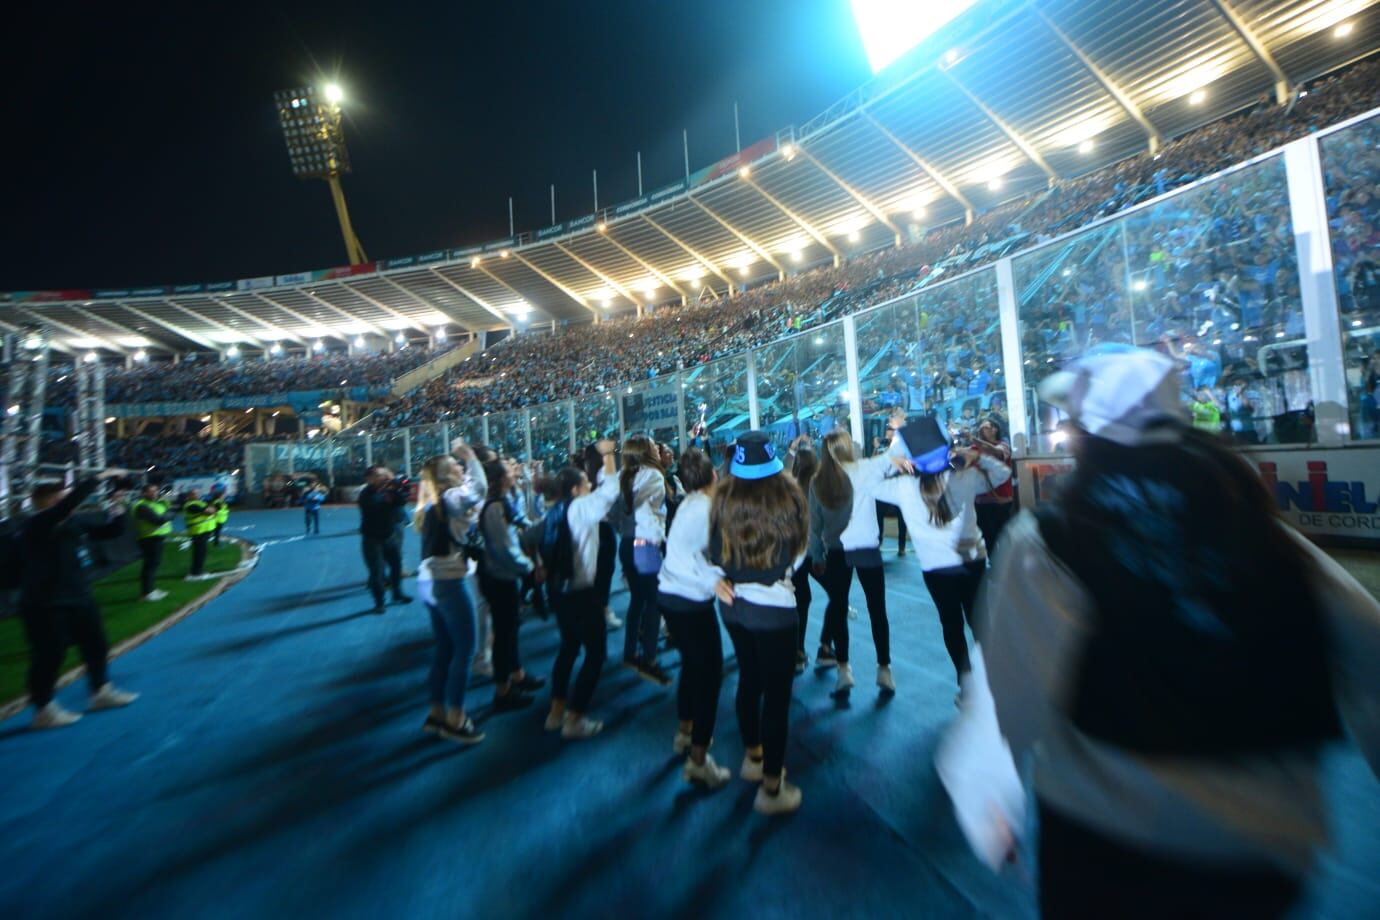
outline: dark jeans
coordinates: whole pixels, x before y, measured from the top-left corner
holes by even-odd
[[[518,647],[519,615],[519,583],[515,580],[494,578],[481,574],[480,579],[481,588],[488,603],[492,620],[493,638],[492,658],[495,684],[500,686],[521,668]]]
[[[943,641],[960,680],[971,668],[964,626],[965,620],[974,630],[975,600],[985,567],[984,562],[922,573],[924,581],[938,612],[943,633]]]
[[[1301,895],[1301,882],[1271,867],[1212,867],[1140,850],[1091,829],[1040,803],[1039,878],[1041,915],[1047,918],[1115,917],[1120,918],[1208,918],[1231,917],[1271,918],[1285,916]]]
[[[385,591],[390,589],[395,600],[401,595],[401,575],[402,571],[401,556],[401,531],[396,531],[387,538],[364,536],[362,542],[362,550],[369,574],[368,581],[369,589],[379,607],[385,603]]]
[[[566,701],[568,710],[582,714],[586,713],[607,657],[607,630],[597,587],[589,587],[555,598],[552,602],[560,635],[560,645],[552,673],[552,699]],[[585,650],[584,662],[575,681],[573,694],[568,696],[570,677],[581,647]]]
[[[713,737],[723,676],[723,653],[719,621],[711,601],[700,610],[687,612],[660,609],[682,658],[677,700],[679,721],[692,723],[692,745],[708,748]]]
[[[429,676],[429,696],[431,704],[457,711],[464,710],[471,662],[476,646],[476,616],[472,599],[464,579],[419,581],[419,588],[429,612],[435,643],[433,661]]]
[[[797,645],[798,651],[803,653],[805,649],[805,636],[808,620],[809,608],[812,601],[812,591],[809,581],[811,570],[811,559],[807,556],[798,570],[792,576],[796,602],[798,624]]]
[[[107,681],[107,662],[108,646],[98,606],[92,601],[79,605],[46,607],[23,611],[22,616],[26,638],[30,651],[28,686],[31,702],[40,709],[53,699],[55,685],[69,645],[74,641],[78,646],[87,669],[87,677],[93,692]]]
[[[865,595],[879,666],[890,666],[889,625],[886,607],[885,581],[882,567],[853,567],[849,565],[843,552],[836,549],[827,553],[823,583],[829,599],[820,643],[831,642],[837,659],[840,663],[849,663],[849,632],[847,612],[852,579],[855,572]]]
[[[218,522],[215,526],[213,533],[213,539],[212,541],[215,546],[219,546],[221,542],[221,536],[224,524]]]
[[[612,582],[615,574],[618,555],[618,539],[613,527],[607,521],[601,521],[598,528],[599,540],[599,548],[594,585],[596,603],[601,609],[609,606]]]
[[[191,537],[192,559],[190,575],[204,575],[209,542],[213,534],[208,533],[198,534]]]
[[[743,745],[746,749],[761,744],[764,751],[763,773],[768,776],[779,777],[783,768],[788,735],[788,719],[795,668],[795,627],[757,632],[737,624],[728,624],[727,628],[739,665],[739,680],[736,698],[736,708]]]
[[[975,503],[975,508],[977,524],[984,540],[989,558],[994,553],[1000,534],[1012,515],[1014,503]]]
[[[141,588],[141,596],[151,593],[155,588],[157,574],[161,563],[164,549],[165,537],[153,537],[138,540],[142,561],[140,580]]]
[[[620,541],[619,552],[622,569],[629,582],[630,600],[625,620],[624,660],[638,659],[649,662],[655,660],[660,626],[660,620],[656,605],[657,575],[643,575],[638,572],[633,561],[634,538],[626,537]]]
[[[876,513],[879,535],[879,542],[884,542],[884,517],[894,517],[897,521],[897,540],[898,552],[904,552],[908,533],[905,521],[897,506],[888,503],[877,501],[876,506]]]
[[[308,508],[304,509],[305,532],[320,534],[320,516],[319,509]]]

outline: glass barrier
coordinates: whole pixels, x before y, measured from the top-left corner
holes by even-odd
[[[395,472],[406,472],[408,464],[407,449],[405,443],[406,429],[389,430],[371,433],[372,449],[372,465],[387,466]]]
[[[525,428],[525,409],[513,412],[491,413],[488,417],[488,444],[505,456],[515,458],[523,462],[528,461]]]
[[[1380,439],[1380,245],[1380,116],[1322,137],[1319,142],[1322,161],[1336,285],[1343,338],[1344,366],[1348,391],[1352,439]]]
[[[750,402],[747,384],[748,361],[746,354],[695,367],[684,372],[687,433],[690,445],[705,449],[734,442],[738,434],[750,428]]]
[[[421,466],[432,457],[449,453],[449,427],[441,422],[436,424],[415,426],[408,429],[411,439],[410,450],[412,469],[408,472],[415,477],[420,473]]]
[[[1038,383],[1069,360],[1099,346],[1105,348],[1127,343],[1157,348],[1185,362],[1181,394],[1197,428],[1230,433],[1239,444],[1311,442],[1308,359],[1283,156],[1276,155],[1078,234],[1013,259],[1032,452],[1051,452],[1061,440],[1059,412],[1037,400]]]
[[[453,420],[448,421],[451,438],[462,437],[466,443],[473,445],[484,444],[483,417],[478,416]]]
[[[755,353],[760,424],[783,449],[799,434],[808,434],[818,442],[836,427],[848,427],[850,423],[843,327],[841,322],[835,322],[764,347]]]
[[[680,452],[680,414],[681,382],[678,373],[645,381],[625,387],[620,393],[623,409],[623,423],[624,437],[634,434],[647,434],[656,441],[668,445],[675,454]]]
[[[585,447],[600,439],[607,438],[617,441],[621,439],[619,420],[618,403],[613,392],[602,392],[576,398],[573,403],[576,423],[576,443],[577,449]]]
[[[567,463],[571,455],[570,433],[572,404],[570,400],[533,407],[529,418],[531,429],[532,459],[542,462],[546,470],[558,470]]]
[[[364,472],[369,464],[369,439],[361,433],[357,436],[347,436],[329,439],[332,450],[330,456],[330,466],[334,485],[341,486],[361,485],[364,481]]]

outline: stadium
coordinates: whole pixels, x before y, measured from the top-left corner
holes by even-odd
[[[0,624],[0,758],[11,778],[0,816],[0,901],[17,915],[1091,916],[1055,855],[1070,808],[1120,817],[1098,830],[1127,856],[1095,862],[1098,846],[1062,838],[1128,916],[1144,892],[1184,890],[1204,912],[1241,916],[1373,917],[1380,906],[1380,10],[1365,0],[982,0],[923,5],[853,1],[873,77],[810,119],[692,163],[687,132],[680,178],[560,219],[551,186],[550,224],[369,260],[344,203],[350,97],[333,83],[264,100],[280,123],[294,175],[330,183],[349,265],[190,283],[0,293],[5,389],[0,457],[7,595]],[[1108,742],[1077,718],[1023,761],[1015,673],[1059,643],[1004,638],[991,609],[1022,610],[1035,591],[1004,527],[1091,488],[1087,444],[1144,413],[1159,393],[1194,438],[1253,472],[1281,526],[1307,545],[1329,587],[1317,589],[1342,727],[1278,777],[1260,768],[1261,748],[1160,747],[1133,768],[1085,754]],[[726,505],[773,469],[802,478],[801,454],[841,471],[851,501],[836,529],[820,472],[783,583],[734,567]],[[794,669],[775,711],[768,658],[774,632],[728,612],[753,588],[789,590]],[[708,634],[665,600],[678,578],[678,522],[703,503]],[[1231,568],[1239,546],[1256,546],[1226,510],[1186,541],[1221,567],[1202,596],[1222,602],[1270,563]],[[1209,681],[1172,681],[1139,657],[1126,673],[1160,675],[1129,713],[1217,711]],[[1087,571],[1143,556],[1183,572],[1148,524],[1138,540],[1085,570],[1045,545],[1110,610]],[[952,756],[994,694],[992,745],[956,780]],[[1044,746],[1084,753],[1087,803],[1073,806]],[[102,518],[58,549],[74,523],[34,536],[51,507]],[[926,449],[969,458],[938,474],[936,502],[917,431],[937,433]],[[1150,386],[1122,376],[1100,391],[1104,363],[1166,367]],[[438,559],[456,560],[465,627],[456,632]],[[956,570],[974,571],[969,605],[952,615],[944,597]],[[1283,708],[1306,710],[1306,638]],[[55,587],[73,573],[50,554],[81,552],[79,599]],[[84,709],[87,684],[112,712],[67,723]],[[913,521],[896,470],[920,479]],[[1308,632],[1295,618],[1250,648]],[[1209,501],[1248,503],[1250,490],[1209,489]],[[1110,532],[1083,533],[1076,543],[1122,545]],[[720,648],[712,696],[702,653]],[[743,539],[790,523],[758,519]]]

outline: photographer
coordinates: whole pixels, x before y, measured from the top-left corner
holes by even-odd
[[[19,542],[22,576],[19,608],[30,653],[28,689],[35,712],[33,728],[65,727],[82,717],[65,709],[52,698],[68,645],[73,641],[79,646],[91,690],[89,711],[119,707],[133,702],[137,695],[116,689],[107,679],[108,645],[99,611],[83,571],[82,550],[85,539],[114,539],[123,532],[126,517],[117,500],[106,514],[77,514],[77,508],[97,489],[100,480],[116,475],[109,471],[98,478],[85,479],[70,490],[57,483],[39,483],[32,492],[33,512],[23,524]]]
[[[978,528],[981,532],[989,555],[994,552],[1001,532],[1011,515],[1014,504],[1014,476],[1009,477],[999,482],[990,478],[984,470],[983,475],[987,477],[989,489],[974,500]],[[1010,446],[1004,438],[1001,426],[998,420],[992,416],[987,416],[980,422],[970,443],[978,453],[1002,464],[1010,471],[1012,454]]]
[[[390,589],[394,603],[406,604],[412,600],[401,591],[402,567],[401,562],[402,528],[409,484],[405,478],[396,478],[391,470],[383,465],[369,467],[365,474],[366,484],[358,496],[361,519],[362,552],[369,571],[368,585],[375,602],[373,613],[385,613],[385,588]]]

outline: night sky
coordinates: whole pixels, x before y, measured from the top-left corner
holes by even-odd
[[[345,182],[353,222],[370,258],[398,256],[507,236],[507,196],[514,195],[518,232],[549,224],[549,183],[556,183],[558,220],[592,212],[591,169],[598,169],[601,207],[636,196],[635,152],[641,149],[648,191],[682,176],[681,128],[688,128],[692,171],[734,151],[732,103],[740,103],[743,146],[817,114],[870,77],[847,0],[552,0],[548,2],[410,4],[180,4],[161,16],[130,13],[138,6],[44,4],[7,44],[5,58],[6,173],[0,290],[101,287],[215,281],[328,267],[347,262],[325,183],[293,179],[272,103],[273,92],[337,74],[347,93],[347,139],[355,172]]]

